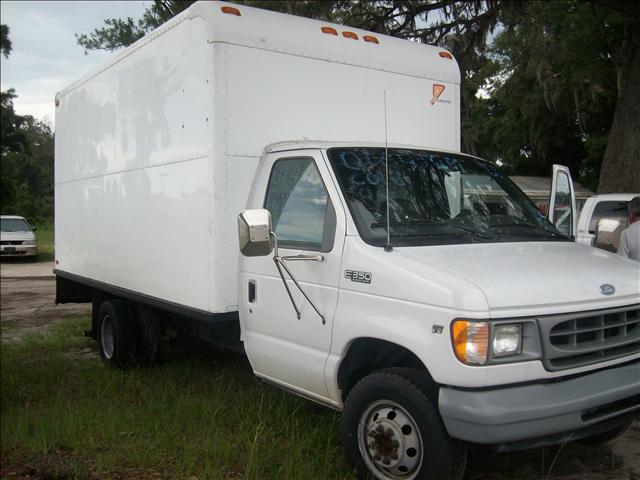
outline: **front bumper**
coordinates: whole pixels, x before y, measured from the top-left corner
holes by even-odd
[[[33,256],[38,254],[37,245],[2,245],[0,248],[0,255],[3,257]]]
[[[616,428],[616,419],[625,420],[630,415],[640,412],[640,362],[636,361],[625,365],[573,378],[553,382],[486,390],[463,390],[446,387],[439,389],[439,409],[447,430],[452,437],[471,442],[485,444],[522,444],[519,448],[560,442],[599,433],[604,429],[597,426]]]

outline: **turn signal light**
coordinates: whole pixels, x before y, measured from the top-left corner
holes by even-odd
[[[363,36],[363,38],[364,41],[370,43],[379,44],[379,43],[378,39],[374,36],[368,35]]]
[[[222,6],[221,9],[222,13],[229,14],[237,16],[241,16],[241,12],[237,8],[228,6]]]
[[[450,52],[444,51],[440,51],[439,54],[440,57],[449,59],[453,59],[453,57]]]
[[[326,34],[328,34],[338,36],[338,33],[336,29],[331,27],[328,27],[324,26],[326,27],[321,27],[321,31]]]
[[[345,32],[342,32],[343,37],[351,39],[358,40],[358,37],[356,33],[348,31],[343,31]]]
[[[482,365],[486,363],[487,357],[489,338],[489,328],[488,323],[465,320],[457,320],[453,322],[451,330],[453,347],[456,357],[462,362],[469,365]]]

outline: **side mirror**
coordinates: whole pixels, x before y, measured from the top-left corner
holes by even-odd
[[[619,245],[620,237],[621,233],[624,228],[624,224],[620,221],[615,219],[603,219],[605,218],[599,220],[596,226],[596,235],[594,244],[595,248],[599,248],[613,252],[616,252]]]
[[[241,212],[238,217],[238,230],[240,251],[243,255],[248,257],[269,255],[273,249],[273,240],[271,235],[272,225],[270,212],[265,209],[248,209]]]
[[[33,233],[34,232],[37,231],[37,227],[35,226],[34,225],[31,229]]]

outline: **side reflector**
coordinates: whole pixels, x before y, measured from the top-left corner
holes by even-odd
[[[324,26],[326,27],[321,27],[321,31],[326,34],[328,34],[338,36],[338,33],[336,29],[331,27],[328,27]]]
[[[229,14],[237,16],[241,16],[241,12],[237,8],[228,6],[222,6],[221,9],[222,13]]]
[[[369,35],[362,36],[364,41],[370,43],[379,44],[379,42],[377,38],[373,36]]]
[[[449,59],[453,59],[453,57],[449,52],[445,51],[440,51],[439,54],[440,57]]]
[[[345,32],[342,32],[343,37],[352,39],[357,40],[358,40],[358,37],[356,33],[348,31],[343,31]]]

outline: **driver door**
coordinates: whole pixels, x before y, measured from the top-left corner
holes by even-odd
[[[328,397],[324,376],[324,367],[330,351],[333,321],[338,298],[341,258],[345,234],[345,217],[329,174],[328,168],[320,151],[303,150],[296,152],[282,152],[267,155],[260,171],[261,184],[256,190],[249,208],[265,208],[270,211],[273,230],[277,237],[278,253],[293,276],[321,314],[316,311],[285,272],[285,278],[293,299],[300,313],[299,319],[271,255],[260,257],[242,257],[240,271],[243,310],[244,346],[256,375],[311,397],[319,399]],[[285,259],[300,255],[317,258],[313,260]]]

